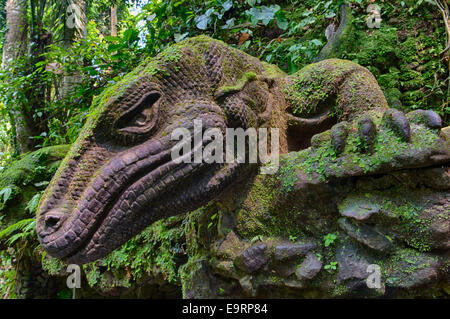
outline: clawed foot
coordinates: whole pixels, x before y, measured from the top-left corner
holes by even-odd
[[[358,151],[362,153],[369,153],[373,152],[379,130],[388,130],[394,133],[402,142],[409,143],[411,140],[411,124],[415,124],[434,131],[438,133],[442,126],[442,121],[439,115],[433,111],[427,110],[418,110],[410,112],[406,115],[401,111],[393,109],[388,109],[382,116],[378,124],[378,129],[374,120],[368,115],[363,116],[357,121],[356,128],[350,123],[344,121],[333,126],[331,130],[331,144],[333,149],[338,155],[342,153],[346,146],[349,134],[352,130],[357,132],[360,143],[358,143]]]
[[[314,136],[311,141],[311,149],[302,166],[309,172],[315,172],[325,177],[334,177],[357,176],[367,174],[378,174],[400,169],[427,167],[450,162],[450,130],[446,129],[441,130],[442,120],[437,113],[427,110],[416,110],[405,115],[403,112],[393,109],[389,109],[383,113],[372,111],[365,114],[353,122],[341,122],[333,126],[331,130]]]

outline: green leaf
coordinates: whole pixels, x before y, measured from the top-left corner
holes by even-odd
[[[306,18],[299,22],[298,27],[302,28],[303,27],[307,25],[314,24],[316,22],[316,18],[312,16],[310,16]]]
[[[186,33],[182,34],[176,33],[174,34],[174,38],[175,42],[179,42],[185,39],[189,34],[187,31]]]
[[[331,245],[336,240],[337,236],[338,235],[334,234],[331,233],[324,236],[324,240],[325,244],[324,242],[325,247],[327,247]]]
[[[314,39],[309,42],[313,44],[316,46],[321,46],[323,45],[321,41],[317,39]]]
[[[222,29],[227,29],[232,28],[235,24],[235,18],[230,18],[232,19],[227,20],[225,24],[220,28]]]
[[[277,25],[280,29],[285,30],[287,30],[289,23],[284,14],[282,11],[279,11],[276,15],[276,19]]]
[[[44,261],[47,254],[48,253],[44,250],[42,253],[41,263],[42,265]]]
[[[209,8],[204,14],[200,16],[195,19],[197,28],[201,30],[206,30],[210,19],[211,15],[215,12],[213,8]]]
[[[32,218],[28,219],[22,220],[8,227],[0,232],[0,238],[7,238],[14,234],[15,233],[20,231],[21,233],[25,231],[33,229],[35,225],[35,218]]]
[[[123,48],[123,44],[110,44],[108,47],[108,52],[113,53],[111,52],[115,52],[122,49]]]
[[[271,5],[270,7],[264,6],[262,6],[259,8],[252,7],[251,9],[247,10],[247,14],[251,15],[252,20],[262,21],[264,25],[268,25],[274,18],[276,12],[280,11],[280,6],[278,5]]]
[[[206,30],[208,25],[208,17],[205,15],[200,15],[202,16],[198,17],[196,27],[201,30]]]
[[[124,33],[123,38],[126,42],[131,43],[136,42],[139,38],[139,31],[135,29],[127,29]]]
[[[27,210],[31,213],[35,213],[37,209],[41,197],[41,193],[36,193],[38,194],[34,195],[32,199],[27,203],[26,210]]]
[[[105,38],[104,39],[108,42],[114,42],[120,40],[120,38],[116,36],[105,36]]]
[[[233,7],[233,3],[232,0],[230,0],[226,1],[226,2],[222,4],[222,6],[224,10],[224,12],[226,12],[232,8]]]
[[[3,188],[0,192],[0,196],[3,196],[3,203],[5,204],[11,196],[12,192],[12,188],[8,186],[8,187]]]
[[[327,12],[325,15],[325,18],[329,19],[335,17],[336,15],[336,13],[332,11],[330,11],[331,12]]]

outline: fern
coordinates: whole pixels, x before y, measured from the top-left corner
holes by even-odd
[[[32,199],[27,203],[26,210],[27,210],[32,214],[36,212],[38,206],[42,193],[36,193],[38,194],[34,195]]]
[[[0,239],[6,239],[7,243],[12,244],[18,240],[28,238],[29,236],[34,234],[35,224],[35,218],[28,219],[22,220],[8,227],[0,232]]]
[[[4,197],[3,198],[3,203],[6,203],[11,196],[13,189],[12,191],[12,187],[8,186],[9,187],[6,187],[1,190],[0,191],[0,196]]]

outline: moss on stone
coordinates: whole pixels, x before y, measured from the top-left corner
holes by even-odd
[[[257,77],[256,73],[252,72],[245,72],[243,77],[237,81],[237,83],[233,85],[229,85],[223,86],[218,89],[218,92],[223,95],[224,94],[236,93],[242,91],[247,83],[254,81],[258,78]]]
[[[309,65],[289,77],[285,85],[284,90],[290,111],[293,115],[302,117],[329,112],[339,120],[343,120],[351,119],[358,114],[371,109],[387,107],[387,102],[375,79],[368,70],[353,62],[345,60],[335,59],[330,59]]]
[[[183,246],[185,235],[184,222],[185,216],[177,216],[156,222],[141,233],[102,259],[84,266],[88,281],[91,286],[98,286],[102,289],[108,290],[117,287],[128,287],[137,282],[142,282],[145,278],[161,276],[170,283],[175,282],[179,282],[178,270],[180,258],[184,255]]]
[[[273,224],[270,220],[270,211],[274,209],[273,204],[275,203],[278,196],[278,192],[273,181],[268,181],[263,177],[258,177],[254,182],[245,201],[244,202],[241,209],[237,212],[236,219],[236,226],[239,234],[245,238],[251,238],[256,235],[271,236],[275,233],[272,228]]]
[[[343,153],[337,156],[331,145],[331,141],[324,138],[315,138],[312,140],[320,139],[313,148],[303,151],[305,160],[298,163],[296,167],[303,170],[309,174],[317,173],[323,181],[329,177],[340,177],[373,173],[390,167],[395,168],[401,168],[405,165],[414,166],[414,158],[423,159],[424,154],[428,154],[432,150],[441,152],[442,142],[436,132],[423,126],[412,124],[412,130],[411,139],[409,143],[402,141],[400,137],[388,128],[383,128],[381,124],[381,113],[373,112],[368,112],[378,129],[377,137],[376,136],[372,153],[361,153],[360,150],[363,146],[358,134],[358,123],[356,119],[350,127],[349,133]]]

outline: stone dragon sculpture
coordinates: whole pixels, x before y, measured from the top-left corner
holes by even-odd
[[[312,64],[290,76],[275,67],[208,37],[201,36],[183,41],[168,48],[156,57],[147,60],[116,84],[104,91],[93,103],[92,110],[80,136],[69,152],[41,199],[37,219],[37,232],[41,245],[50,255],[71,263],[84,264],[103,257],[158,220],[191,211],[227,194],[245,191],[245,184],[258,174],[258,165],[239,163],[209,164],[176,164],[171,158],[171,150],[177,142],[171,140],[171,132],[181,127],[193,130],[193,120],[201,119],[205,128],[218,128],[225,134],[225,128],[280,128],[280,151],[287,156],[281,168],[281,188],[293,188],[298,194],[310,194],[318,190],[317,185],[327,185],[329,180],[389,174],[400,170],[448,165],[450,157],[448,128],[441,131],[441,118],[432,111],[417,110],[406,115],[389,107],[374,77],[367,69],[350,61],[331,59]],[[449,250],[449,229],[441,231],[440,249]],[[290,182],[286,172],[296,167],[303,169],[304,174],[299,174]],[[281,194],[277,201],[284,202]],[[292,197],[284,203],[294,202]],[[384,147],[392,152],[384,152]]]

